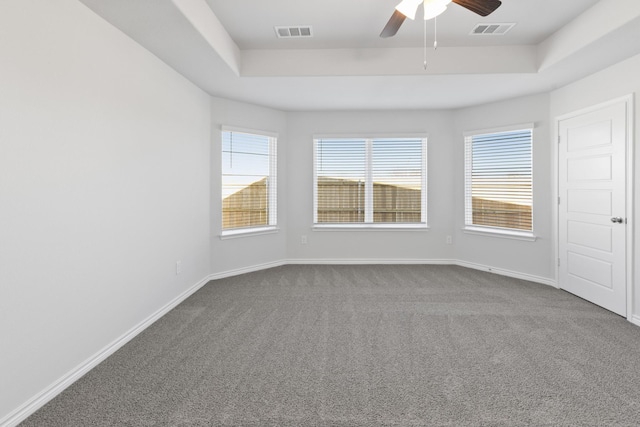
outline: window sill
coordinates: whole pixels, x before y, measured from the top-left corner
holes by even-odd
[[[274,226],[270,226],[268,227],[258,227],[254,228],[242,229],[223,231],[219,237],[222,240],[245,237],[268,234],[273,234],[278,232],[280,229]]]
[[[428,231],[429,227],[425,224],[314,224],[312,228],[313,231]]]
[[[518,240],[527,241],[536,241],[537,237],[531,232],[515,231],[503,229],[492,228],[486,227],[468,226],[463,229],[464,233],[469,234],[481,235],[485,236]]]

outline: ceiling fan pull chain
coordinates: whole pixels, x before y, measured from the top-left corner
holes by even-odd
[[[424,20],[424,45],[424,68],[426,71],[427,67],[427,22],[428,21]]]
[[[438,49],[437,48],[437,17],[435,17],[434,20],[434,50]]]

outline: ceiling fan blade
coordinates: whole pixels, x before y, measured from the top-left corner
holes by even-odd
[[[406,16],[395,9],[393,14],[385,26],[380,35],[380,37],[385,38],[390,37],[395,35],[406,18]]]
[[[479,15],[483,16],[487,16],[496,10],[503,3],[499,0],[453,0],[453,2]]]

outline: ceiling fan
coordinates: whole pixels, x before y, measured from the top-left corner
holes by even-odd
[[[500,0],[402,0],[396,7],[393,14],[382,31],[380,37],[387,38],[395,35],[406,18],[414,19],[420,4],[424,4],[424,19],[426,20],[434,18],[445,11],[449,3],[453,2],[481,16],[488,16],[502,4]]]

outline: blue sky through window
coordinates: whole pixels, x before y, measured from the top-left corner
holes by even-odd
[[[222,133],[222,200],[233,194],[269,176],[270,170],[269,153],[270,137],[260,135],[226,131]]]

